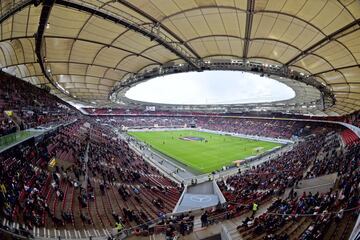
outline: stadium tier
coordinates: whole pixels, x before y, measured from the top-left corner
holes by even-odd
[[[360,1],[330,0],[253,0],[241,1],[169,0],[133,1],[71,0],[0,0],[0,239],[73,240],[183,240],[360,240]]]
[[[39,136],[15,142],[11,147],[1,152],[1,210],[3,236],[62,238],[80,238],[94,236],[119,238],[154,234],[157,238],[163,234],[167,236],[178,233],[190,237],[194,229],[205,231],[217,224],[235,223],[234,238],[299,239],[319,238],[328,239],[340,239],[350,234],[355,221],[358,198],[359,171],[358,167],[359,153],[358,137],[353,131],[337,123],[329,122],[220,115],[186,114],[166,112],[167,116],[137,113],[107,116],[99,115],[82,115],[45,91],[11,78],[11,84],[4,84],[4,92],[17,92],[16,98],[3,105],[5,122],[2,129],[12,128],[8,123],[23,122],[22,128],[13,130],[18,135],[27,128],[37,127],[46,130]],[[182,191],[203,181],[203,175],[191,175],[191,183],[185,178],[181,181],[179,170],[194,172],[194,165],[188,164],[184,170],[179,162],[187,164],[186,159],[210,166],[210,154],[219,163],[204,180],[215,180],[226,202],[208,208],[179,213],[172,213],[183,197]],[[263,157],[250,158],[234,156],[234,160],[244,159],[244,164],[236,165],[225,157],[226,153],[243,154],[244,148],[255,149],[270,140],[284,152],[266,155],[266,149],[259,148],[268,160]],[[302,181],[316,181],[320,178],[336,173],[336,182],[325,190],[317,185],[301,189]],[[161,154],[162,161],[151,160],[147,151],[150,145],[156,149],[151,155]],[[164,160],[179,167],[173,172],[170,168],[166,170]],[[21,93],[28,88],[27,92],[34,92],[31,98]],[[222,148],[225,152],[216,157],[218,147]],[[170,158],[174,152],[179,154],[177,159]],[[253,204],[258,204],[260,209],[253,211]],[[3,102],[8,98],[9,94],[2,94]],[[14,133],[3,131],[6,138]],[[40,122],[36,117],[47,114]],[[23,112],[34,111],[30,117]],[[197,225],[197,218],[202,221],[201,227]],[[120,222],[122,231],[115,230]],[[13,111],[13,116],[6,114]],[[251,154],[257,155],[254,149]],[[357,118],[351,117],[355,123]],[[47,101],[52,103],[49,107]]]

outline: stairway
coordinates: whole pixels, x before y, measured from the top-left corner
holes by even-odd
[[[225,226],[228,231],[229,235],[230,235],[231,239],[242,239],[242,238],[238,230],[237,231],[237,226],[231,221],[225,221],[223,225]]]

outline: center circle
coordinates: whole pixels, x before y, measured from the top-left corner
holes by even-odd
[[[211,197],[207,196],[191,196],[190,199],[194,202],[201,202],[203,203],[211,201]]]
[[[202,137],[189,136],[186,136],[184,137],[180,137],[179,139],[186,141],[202,141],[206,139]]]

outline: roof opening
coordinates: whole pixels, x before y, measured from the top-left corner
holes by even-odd
[[[135,86],[126,92],[125,96],[133,100],[156,103],[170,104],[202,105],[207,104],[234,104],[257,103],[272,102],[277,101],[288,100],[296,96],[293,89],[282,83],[268,77],[246,72],[234,71],[205,71],[203,72],[195,72],[181,73],[163,76],[151,79]]]

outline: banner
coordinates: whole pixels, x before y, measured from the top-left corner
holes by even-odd
[[[155,106],[146,106],[145,111],[155,111]]]

